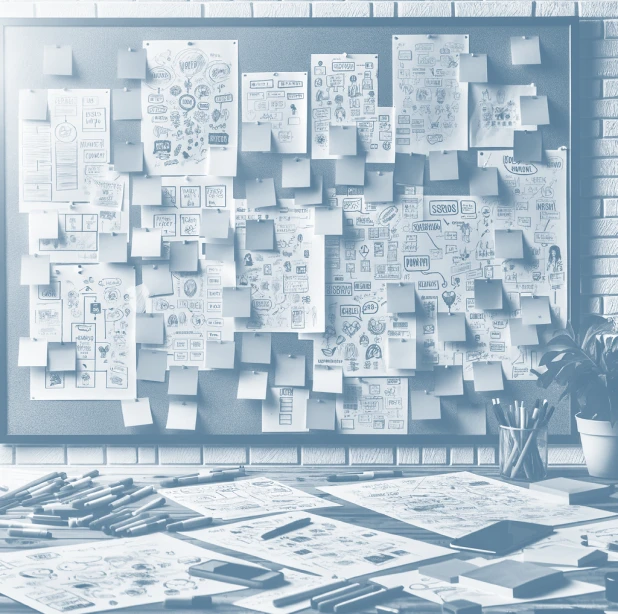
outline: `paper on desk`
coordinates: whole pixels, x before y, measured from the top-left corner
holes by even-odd
[[[126,427],[133,427],[153,424],[153,420],[151,411],[149,398],[137,398],[135,399],[130,399],[122,400],[121,403],[124,425]]]
[[[289,386],[284,388],[276,387],[271,387],[262,405],[262,432],[307,432],[306,420],[307,402],[310,392],[307,388],[294,388]]]

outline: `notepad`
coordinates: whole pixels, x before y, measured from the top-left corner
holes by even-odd
[[[539,36],[515,36],[510,37],[511,53],[511,63],[514,65],[537,65],[541,63],[540,41]]]
[[[311,167],[310,158],[295,157],[283,157],[282,162],[282,188],[309,188],[311,185]]]
[[[137,367],[137,379],[142,380],[158,382],[164,382],[167,368],[167,352],[162,350],[154,350],[142,348],[139,351]]]
[[[19,95],[19,117],[23,120],[46,121],[48,110],[48,93],[46,89],[28,90],[20,90]]]
[[[498,170],[497,167],[474,167],[470,169],[469,184],[469,191],[470,195],[479,196],[499,196]]]
[[[314,365],[313,376],[313,382],[312,391],[319,392],[341,394],[343,391],[343,369],[339,366]]]
[[[153,420],[150,405],[149,398],[139,398],[135,399],[121,400],[121,405],[124,424],[125,427],[133,427],[153,424]]]
[[[500,391],[504,389],[504,384],[502,366],[501,361],[494,361],[492,362],[473,362],[473,368],[474,388],[476,392],[489,391]]]
[[[336,160],[335,167],[335,181],[336,185],[343,185],[362,186],[365,182],[365,156],[346,156]]]
[[[170,258],[169,263],[170,271],[174,272],[189,273],[194,273],[198,271],[198,265],[199,241],[172,241],[170,244]]]
[[[271,144],[272,124],[269,122],[242,122],[242,152],[271,152]]]
[[[146,49],[140,48],[124,48],[118,50],[117,57],[117,79],[135,79],[142,80],[146,79]]]
[[[549,296],[543,296],[535,297],[529,296],[520,296],[521,317],[523,325],[538,325],[551,324],[551,313],[549,301]]]
[[[319,205],[323,203],[323,178],[321,174],[317,176],[312,176],[310,187],[306,188],[299,188],[295,190],[294,201],[295,199],[295,206],[300,207],[304,206]]]
[[[136,316],[136,335],[135,342],[139,343],[160,345],[164,343],[165,338],[164,315],[152,313],[138,313]]]
[[[275,355],[275,386],[282,386],[305,387],[305,355],[294,355],[279,353]]]
[[[521,118],[521,125],[527,125],[531,126],[546,125],[550,124],[547,96],[520,96]]]
[[[438,367],[434,367],[434,395],[439,396],[460,396],[464,394],[463,375],[463,370],[461,366],[455,365],[456,366]]]
[[[131,257],[156,258],[161,257],[162,239],[162,232],[160,229],[140,228],[133,228],[132,234],[131,253]]]
[[[330,207],[316,207],[315,211],[314,226],[314,233],[317,235],[335,235],[339,236],[343,234],[343,209],[340,207],[328,206]]]
[[[335,431],[336,410],[336,406],[334,398],[330,399],[318,398],[310,398],[307,400],[306,421],[306,425],[308,430]]]
[[[216,209],[206,209],[201,211],[201,220],[200,235],[204,237],[207,242],[212,240],[227,239],[230,231],[230,212],[226,210]]]
[[[488,81],[487,66],[487,54],[469,53],[462,53],[459,57],[460,61],[459,68],[459,82],[467,82],[484,83]]]
[[[329,124],[329,155],[334,156],[357,156],[357,130],[356,125],[352,126],[340,126]]]
[[[239,375],[237,398],[241,399],[266,400],[268,382],[268,372],[264,371],[242,370]]]
[[[538,547],[526,548],[523,552],[523,561],[543,565],[550,565],[562,567],[571,567],[575,568],[604,565],[608,559],[608,553],[604,551],[583,546],[565,545],[554,543]]]
[[[441,342],[462,342],[466,341],[466,321],[464,313],[456,312],[450,312],[446,313],[437,313],[438,340]]]
[[[51,372],[72,372],[76,371],[76,343],[72,342],[48,342],[48,349],[47,369]]]
[[[160,206],[162,203],[162,182],[161,177],[144,175],[135,175],[131,177],[132,189],[132,195],[131,204],[141,206]]]
[[[387,309],[388,313],[415,313],[416,309],[416,286],[414,282],[400,282],[396,283],[387,283]]]
[[[143,172],[143,159],[144,147],[142,142],[136,143],[126,142],[124,143],[116,143],[114,146],[114,169],[118,172],[132,173]]]
[[[112,119],[115,121],[142,120],[141,97],[141,93],[140,88],[125,88],[121,89],[112,89]]]
[[[416,340],[396,337],[389,337],[387,344],[387,363],[389,369],[398,369],[409,370],[416,369],[417,360],[416,349]]]
[[[457,151],[433,151],[429,153],[429,169],[430,181],[449,181],[459,179],[459,172]]]
[[[248,250],[273,250],[275,246],[275,227],[274,220],[269,219],[265,220],[246,220],[246,231],[245,248]]]
[[[411,412],[411,419],[415,421],[420,420],[440,420],[442,416],[441,411],[441,402],[439,397],[433,394],[423,390],[419,391],[415,390],[409,392]]]
[[[501,310],[503,307],[503,289],[502,280],[482,279],[476,279],[474,282],[474,305],[476,309],[487,310]]]
[[[251,316],[251,289],[247,287],[224,287],[222,290],[222,313],[224,317],[246,318]]]
[[[20,285],[50,285],[50,256],[45,256],[21,254],[21,262]]]
[[[256,179],[250,179],[245,181],[246,198],[248,207],[252,209],[272,207],[277,206],[277,202],[274,182],[272,178],[258,178]]]
[[[466,572],[477,570],[477,566],[462,560],[456,559],[452,559],[428,565],[419,567],[418,572],[424,576],[444,581],[453,584],[458,583],[460,575]]]
[[[524,252],[523,233],[521,230],[499,229],[494,230],[495,254],[495,258],[514,259],[524,259]]]
[[[127,263],[128,235],[125,233],[99,233],[99,262],[106,263]]]
[[[543,146],[542,131],[538,130],[526,131],[524,130],[514,131],[514,138],[513,157],[519,162],[542,162],[543,157],[542,150]]]
[[[235,341],[206,341],[206,368],[211,369],[234,369],[235,357]]]
[[[393,172],[385,171],[371,171],[366,173],[364,192],[365,201],[368,203],[388,203],[393,201],[394,184],[393,179]]]
[[[259,333],[242,333],[241,356],[241,362],[246,363],[271,364],[271,333]]]
[[[396,160],[394,174],[394,183],[412,186],[421,186],[423,185],[426,156],[418,154],[398,154],[396,156]]]
[[[44,339],[35,339],[28,337],[20,337],[19,342],[18,367],[43,367],[47,366],[48,358],[48,341]]]
[[[168,413],[166,429],[171,430],[190,430],[192,431],[196,429],[197,413],[197,401],[186,399],[170,399],[168,409]]]
[[[170,366],[169,373],[168,394],[182,396],[196,396],[198,392],[198,380],[199,372],[197,366]]]
[[[521,318],[511,318],[509,322],[510,335],[511,345],[515,346],[538,345],[539,341],[538,333],[536,325],[524,325]]]
[[[55,45],[44,45],[43,64],[43,75],[68,76],[72,76],[73,71],[72,60],[72,47],[68,45],[53,44]]]
[[[583,505],[606,498],[614,491],[614,486],[610,484],[601,484],[569,478],[561,477],[535,482],[530,484],[530,489],[546,496],[548,501],[557,501],[574,505]]]
[[[169,263],[165,262],[150,262],[142,261],[142,283],[146,289],[149,297],[173,294],[173,289],[172,278],[170,270]]]

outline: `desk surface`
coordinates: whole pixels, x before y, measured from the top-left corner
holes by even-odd
[[[311,511],[317,514],[354,524],[448,547],[449,539],[445,537],[337,499],[342,506]],[[9,538],[6,529],[0,529],[0,553],[29,548],[67,545],[112,538],[101,532],[84,529],[53,528],[54,540],[33,540]],[[335,472],[326,468],[260,469],[247,468],[248,477],[266,476],[324,498],[332,498],[315,488],[327,484],[326,475]],[[187,473],[180,468],[171,471],[166,467],[157,467],[146,473],[131,467],[110,470],[104,469],[96,482],[113,481],[130,475],[138,485],[157,484],[161,478]],[[604,598],[604,592],[593,595],[570,599],[564,602],[542,602],[545,608],[574,606],[604,609],[612,606]],[[251,610],[236,607],[231,603],[257,591],[248,590],[227,595],[214,596],[213,600],[215,605],[210,611],[222,614],[246,612]],[[407,594],[403,597],[388,603],[396,607],[407,607],[414,612],[441,612],[440,606]],[[605,572],[618,569],[618,563],[611,563],[607,566],[593,570],[569,573],[569,577],[603,585]],[[33,612],[29,608],[0,596],[0,614]],[[121,610],[115,612],[164,612],[173,614],[176,610],[163,609],[161,604]],[[553,471],[549,477],[565,476],[585,479],[585,470],[566,470]],[[194,512],[171,503],[160,511],[173,511],[174,516],[195,516]],[[519,612],[529,610],[530,604],[526,605],[492,608],[491,612]],[[436,473],[436,469],[419,469],[404,470],[404,477],[412,477]],[[497,477],[497,470],[489,468],[465,468],[481,475]],[[618,512],[618,499],[598,507]],[[242,556],[248,561],[275,568],[276,566],[247,555]],[[75,468],[75,474],[89,469]],[[53,470],[47,466],[40,474]],[[460,558],[472,558],[461,552]],[[361,466],[353,471],[364,470]],[[197,540],[188,540],[199,545]],[[370,608],[365,612],[376,612]],[[314,610],[303,610],[308,614]],[[218,548],[210,546],[214,551]]]

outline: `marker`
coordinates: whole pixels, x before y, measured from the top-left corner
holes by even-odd
[[[154,486],[147,486],[138,490],[131,494],[122,497],[113,502],[110,506],[111,509],[116,509],[125,505],[135,502],[144,498],[154,493]]]
[[[399,470],[385,471],[368,471],[360,473],[337,474],[328,476],[326,481],[333,482],[344,482],[359,481],[372,480],[378,478],[399,477],[403,477],[403,471]]]
[[[39,488],[27,492],[26,496],[20,498],[20,502],[23,504],[29,505],[42,498],[42,500],[49,498],[50,494],[60,489],[64,485],[64,481],[61,478]]]
[[[65,479],[67,474],[63,472],[53,472],[51,473],[36,479],[18,488],[0,495],[0,501],[12,498],[16,495],[23,492],[42,484],[58,478]]]
[[[211,525],[213,521],[212,517],[197,517],[186,520],[172,523],[166,526],[167,531],[173,532],[186,531],[197,529]]]
[[[318,604],[317,608],[319,612],[333,612],[336,605],[361,596],[366,595],[375,591],[375,587],[366,585],[344,595],[326,600],[323,601]]]
[[[367,607],[373,605],[382,601],[386,601],[400,595],[403,591],[403,586],[398,586],[387,589],[385,588],[380,588],[377,590],[372,589],[371,593],[351,599],[335,605],[333,609],[336,614],[351,612],[357,612],[363,610]]]
[[[125,478],[127,479],[120,480],[109,484],[108,487],[113,488],[119,486],[129,487],[133,485],[133,478]]]
[[[69,494],[85,488],[90,487],[93,483],[91,477],[86,477],[67,484],[60,488],[59,494],[63,494],[65,493]]]
[[[184,598],[180,597],[172,598],[168,598],[164,600],[163,605],[165,609],[194,609],[207,608],[212,606],[212,597],[208,596],[196,596],[192,597],[188,597]]]
[[[0,528],[32,528],[32,525],[30,524],[15,521],[1,520],[0,521]]]
[[[312,522],[311,518],[307,517],[296,520],[281,526],[266,532],[261,536],[262,540],[269,540],[301,528],[308,526]]]
[[[30,517],[32,524],[45,524],[59,526],[68,526],[68,522],[67,520],[57,516],[40,514],[31,514]]]
[[[149,533],[156,532],[165,528],[166,524],[168,523],[168,519],[164,518],[150,523],[146,523],[127,529],[125,533],[129,536],[138,536],[145,535]]]
[[[273,600],[273,607],[282,607],[294,604],[304,600],[309,599],[317,595],[320,595],[331,591],[346,585],[348,580],[341,580],[310,589],[308,589],[295,594],[287,595]]]
[[[117,500],[117,494],[108,494],[108,495],[89,501],[83,504],[82,509],[92,509],[100,507],[107,506],[113,501]]]
[[[88,524],[90,529],[101,529],[103,526],[111,524],[125,518],[129,517],[131,513],[129,510],[119,510],[114,512],[106,514],[97,518]]]
[[[132,513],[133,516],[136,516],[146,511],[154,509],[165,505],[166,501],[165,497],[158,497],[136,509]]]
[[[75,482],[83,479],[90,478],[99,477],[100,473],[98,469],[94,469],[81,475],[67,480],[68,483],[75,483]]]
[[[124,520],[108,527],[112,534],[120,534],[126,532],[127,529],[150,523],[156,520],[166,519],[169,518],[169,514],[159,514],[153,515],[145,513],[137,517],[130,516]]]
[[[21,528],[8,528],[8,534],[10,537],[43,538],[48,539],[52,539],[52,534],[50,531],[46,531],[37,529]]]
[[[311,599],[310,604],[313,609],[317,608],[321,602],[340,596],[347,595],[357,590],[362,586],[358,583],[353,583],[338,589],[336,589],[317,595]]]
[[[201,475],[196,477],[184,478],[179,479],[176,485],[179,486],[184,486],[214,482],[233,481],[235,477],[239,477],[245,475],[244,472],[240,472],[239,470],[234,470],[232,471],[224,471]]]
[[[68,493],[65,492],[64,494],[58,493],[55,494],[56,499],[60,502],[70,502],[74,501],[98,491],[104,490],[107,487],[100,485],[93,486],[84,490]]]
[[[124,486],[118,485],[119,486],[105,488],[84,497],[79,498],[71,503],[72,507],[76,509],[85,508],[87,504],[93,501],[98,500],[106,496],[110,495],[114,495],[115,499],[116,494],[120,493],[124,491]]]
[[[185,478],[196,477],[200,475],[199,473],[191,473],[164,479],[160,482],[160,486],[165,488],[168,487],[173,487],[177,485],[179,479]]]

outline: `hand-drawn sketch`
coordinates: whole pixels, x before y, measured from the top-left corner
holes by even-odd
[[[373,116],[363,117],[356,121],[357,131],[359,138],[359,143],[366,155],[366,163],[395,163],[395,149],[393,141],[394,119],[395,109],[392,107],[377,107],[377,114]]]
[[[306,419],[306,410],[310,392],[308,388],[276,387],[270,387],[267,393],[267,398],[262,403],[262,432],[307,432]]]
[[[20,155],[19,174],[19,212],[27,212],[33,209],[43,209],[42,202],[47,207],[51,206],[53,197],[52,190],[53,183],[52,176],[52,141],[51,124],[47,121],[37,121],[19,120],[19,151]]]
[[[427,154],[431,151],[468,149],[468,84],[458,82],[459,55],[469,51],[469,35],[425,35],[394,35],[392,39],[393,85],[393,100],[396,116],[396,151],[400,153],[410,153]]]
[[[129,194],[129,174],[114,171],[113,166],[109,166],[106,170],[102,168],[100,174],[94,175],[88,175],[85,180],[86,186],[86,192],[91,206],[101,208],[123,210],[128,211],[128,207],[130,203]]]
[[[236,157],[238,130],[238,43],[233,40],[205,40],[199,41],[155,40],[142,43],[147,53],[147,77],[142,86],[142,138],[147,172],[152,175],[207,175],[207,156]]]

